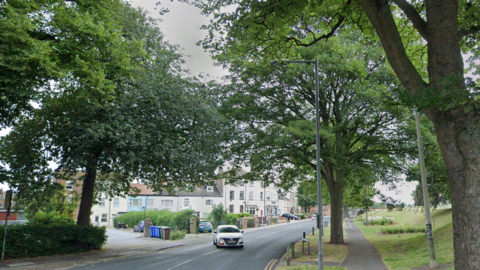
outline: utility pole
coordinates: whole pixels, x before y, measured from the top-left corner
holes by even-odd
[[[430,269],[434,269],[436,266],[436,262],[434,244],[433,234],[432,227],[432,223],[430,213],[429,203],[428,188],[426,178],[426,172],[424,159],[423,146],[423,142],[421,134],[419,115],[417,110],[414,111],[416,125],[418,146],[421,176],[424,206],[426,219],[426,227],[427,241],[429,252],[430,265]]]

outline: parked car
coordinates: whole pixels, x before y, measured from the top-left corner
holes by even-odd
[[[284,213],[283,212],[282,217],[286,218],[290,217],[291,220],[298,220],[301,218],[299,217],[298,217],[292,214],[288,213]]]
[[[136,232],[144,232],[144,221],[140,221],[136,226],[135,224],[133,231]]]
[[[224,247],[236,247],[243,248],[244,242],[243,235],[244,231],[240,231],[238,227],[234,225],[219,225],[215,230],[213,236],[213,243],[217,248]]]
[[[312,220],[316,220],[317,219],[317,215],[312,215]]]
[[[200,221],[200,223],[198,227],[198,231],[200,232],[209,231],[207,232],[212,232],[212,225],[210,221]]]

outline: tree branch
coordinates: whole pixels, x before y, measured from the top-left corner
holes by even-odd
[[[428,42],[428,38],[427,23],[420,15],[414,7],[405,0],[392,0],[406,15],[411,21],[413,25],[418,31],[423,38]]]

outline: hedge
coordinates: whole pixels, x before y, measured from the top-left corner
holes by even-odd
[[[107,239],[105,227],[92,227],[94,226],[83,227],[72,225],[50,225],[28,224],[21,225],[9,225],[7,229],[7,235],[5,251],[5,258],[10,259],[67,254],[101,249]],[[0,228],[2,235],[5,229],[4,224]]]

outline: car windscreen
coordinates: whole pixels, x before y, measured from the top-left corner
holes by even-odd
[[[239,229],[232,227],[223,227],[225,228],[220,228],[219,231],[221,233],[239,233],[240,231]]]

